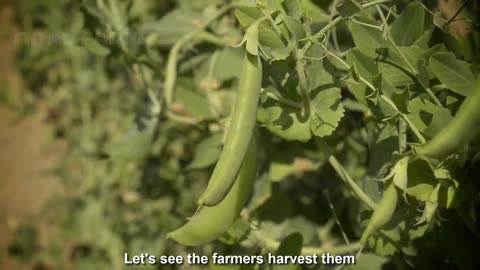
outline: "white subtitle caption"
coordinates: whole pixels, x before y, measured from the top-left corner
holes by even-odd
[[[147,253],[132,255],[125,253],[124,256],[124,264],[133,266],[140,265],[181,265],[185,264],[192,265],[206,265],[210,263],[217,265],[284,265],[288,264],[305,265],[316,265],[320,264],[327,265],[352,265],[356,263],[356,258],[351,255],[346,255],[342,256],[326,253],[318,255],[317,254],[302,256],[279,256],[269,253],[265,255],[221,255],[218,253],[214,253],[210,256],[202,255],[198,255],[194,253],[190,253],[185,257],[177,255],[165,255],[157,256]]]

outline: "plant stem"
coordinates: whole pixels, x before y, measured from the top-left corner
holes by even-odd
[[[350,241],[349,241],[348,237],[345,232],[342,225],[341,224],[339,219],[332,202],[327,188],[326,195],[329,206],[331,210],[336,223],[347,245],[350,245]]]
[[[360,25],[374,29],[381,31],[383,30],[382,27],[382,26],[366,23],[360,21],[355,19],[351,19],[351,21]]]
[[[398,47],[393,39],[389,34],[387,37],[389,42],[390,42],[399,55],[400,55],[402,59],[406,64],[410,70],[411,74],[415,74],[415,69],[406,56]]]
[[[260,93],[278,102],[291,107],[295,109],[302,109],[302,105],[299,103],[295,102],[276,94],[275,93],[268,90],[269,89],[262,88]]]
[[[393,108],[397,111],[401,118],[402,119],[405,121],[412,131],[421,143],[424,144],[427,142],[421,133],[415,125],[408,117],[406,114],[400,112],[400,111],[396,106],[394,102],[389,98],[384,95],[381,95],[380,98],[381,98],[386,102]]]
[[[465,0],[464,2],[457,12],[448,20],[447,25],[448,25],[453,22],[456,18],[467,5],[470,1],[471,0]]]
[[[402,153],[406,151],[407,147],[407,125],[405,121],[404,120],[400,118],[399,120],[398,118],[398,131],[399,137],[398,135],[399,143],[399,152]]]
[[[302,254],[305,255],[321,254],[328,253],[335,255],[345,254],[352,253],[361,249],[362,246],[360,242],[355,242],[348,245],[339,245],[327,248],[321,248],[305,246],[302,249]]]
[[[406,63],[409,67],[412,72],[411,74],[414,79],[417,80],[415,74],[415,69],[403,52],[397,47],[391,36],[390,31],[388,25],[387,19],[384,15],[382,10],[377,5],[377,10],[380,15],[382,22],[385,27],[386,34],[388,38],[388,40],[392,43],[394,47],[401,56],[402,58]],[[419,83],[425,90],[430,97],[431,97],[435,104],[441,107],[444,107],[429,87],[424,87],[423,84]]]
[[[341,22],[342,22],[343,18],[343,17],[339,16],[337,17],[331,21],[324,27],[322,29],[312,36],[312,39],[316,39],[320,37],[326,33],[331,29]],[[392,1],[390,0],[376,0],[371,2],[370,2],[363,5],[362,6],[364,9],[383,4],[389,3]],[[308,50],[313,44],[312,40],[309,40],[303,47],[301,50],[302,54],[305,54]]]
[[[282,32],[271,16],[270,14],[266,15],[265,15],[270,24],[273,28],[276,33],[280,36],[284,36],[282,34]]]
[[[431,89],[431,88],[428,87],[424,87],[424,88],[427,93],[432,99],[437,106],[442,107],[443,107],[442,103],[440,101],[435,95]],[[423,88],[423,85],[422,86]]]
[[[210,60],[206,81],[206,85],[205,92],[210,106],[210,110],[212,113],[216,118],[220,116],[220,109],[213,101],[213,97],[212,93],[214,89],[212,84],[216,83],[215,69],[217,64],[219,52],[215,51],[212,55]]]
[[[308,82],[306,77],[304,63],[302,58],[297,58],[296,66],[296,70],[298,75],[299,81],[300,90],[300,94],[302,98],[304,112],[303,116],[307,118],[310,116],[311,112],[311,107],[308,92]]]
[[[426,139],[424,137],[418,129],[405,114],[401,114],[401,118],[406,122],[412,131],[418,139],[420,142],[420,143],[424,144],[426,143]]]
[[[207,21],[202,24],[197,28],[183,36],[175,43],[170,51],[168,56],[166,73],[165,84],[165,100],[168,107],[173,101],[174,97],[174,91],[176,82],[177,74],[177,65],[179,52],[183,45],[199,34],[203,33],[207,26],[216,20],[221,16],[237,5],[235,4],[230,4],[223,7]]]
[[[336,35],[336,32],[334,28],[332,31],[327,33],[325,40],[330,40],[330,34],[332,37],[334,46],[336,50],[336,51],[340,51],[340,49]],[[340,0],[333,0],[333,1],[330,8],[330,21],[332,21],[337,13],[336,6],[337,8],[338,2]]]
[[[402,113],[400,113],[401,117],[405,121],[422,144],[423,144],[427,143],[425,139],[418,129],[414,124],[408,117],[408,116]],[[328,54],[334,57],[348,69],[350,70],[352,68],[347,63],[340,58],[334,54],[330,52],[322,45],[322,47],[325,51]],[[371,89],[374,91],[378,90],[367,80],[361,76],[359,74],[359,80],[365,84]],[[394,108],[398,111],[400,112],[396,106],[394,102],[384,95],[381,95],[381,99],[382,98]]]
[[[335,156],[331,155],[329,158],[329,162],[330,164],[342,180],[347,183],[352,191],[360,200],[360,201],[373,210],[377,208],[377,204],[364,192],[350,176],[346,171],[344,167],[341,164],[336,158]]]
[[[227,46],[229,45],[227,41],[207,31],[203,31],[196,36],[196,37],[201,40],[219,46]]]

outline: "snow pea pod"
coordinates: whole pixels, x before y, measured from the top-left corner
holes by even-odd
[[[368,224],[361,237],[360,243],[365,244],[371,234],[382,228],[386,224],[390,221],[395,211],[398,200],[398,194],[394,183],[392,182],[389,186],[385,191],[382,198],[377,207],[373,213]]]
[[[256,175],[257,152],[255,139],[252,138],[239,173],[235,182],[225,198],[218,204],[211,207],[207,206],[203,206],[196,215],[180,228],[167,234],[167,238],[172,239],[184,245],[192,246],[203,245],[216,239],[226,232],[240,214],[249,197],[253,187],[253,183]]]
[[[480,78],[476,83],[470,95],[463,102],[453,120],[439,132],[439,134],[426,144],[416,149],[418,155],[439,159],[443,158],[461,149],[463,145],[467,144],[469,142],[478,134],[480,127]]]
[[[227,132],[225,143],[206,190],[201,196],[198,201],[199,205],[213,206],[219,204],[224,198],[233,185],[236,177],[239,171],[253,133],[256,121],[258,104],[260,94],[262,78],[262,65],[259,57],[246,52],[243,62],[242,72],[235,104],[232,113],[231,122]]]

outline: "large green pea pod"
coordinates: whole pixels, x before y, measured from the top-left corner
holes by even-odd
[[[201,196],[198,201],[198,205],[214,206],[221,202],[232,187],[239,171],[253,133],[256,121],[258,104],[260,94],[262,78],[262,65],[259,57],[246,52],[244,60],[241,78],[235,104],[233,109],[232,116],[225,143],[206,190]]]
[[[192,246],[203,245],[208,243],[218,238],[229,229],[240,214],[252,191],[254,181],[256,174],[257,152],[255,139],[252,137],[247,153],[244,158],[240,171],[234,184],[224,199],[218,204],[211,207],[207,206],[203,206],[195,216],[190,219],[187,223],[178,229],[167,234],[167,238],[172,239],[184,245]]]
[[[472,90],[471,94],[465,99],[453,120],[444,128],[439,132],[440,133],[425,145],[417,148],[416,151],[418,155],[439,159],[443,158],[462,149],[464,145],[471,141],[476,135],[480,129],[480,79],[479,79]]]

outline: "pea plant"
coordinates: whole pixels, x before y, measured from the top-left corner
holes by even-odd
[[[401,269],[478,269],[480,265],[476,252],[480,247],[479,202],[480,150],[480,39],[475,27],[479,25],[464,4],[454,18],[445,18],[432,0],[329,0],[249,0],[147,1],[87,0],[71,2],[53,1],[18,2],[19,24],[28,33],[63,33],[67,40],[46,46],[23,41],[19,66],[30,91],[21,106],[28,109],[37,98],[45,101],[50,109],[50,119],[57,139],[68,142],[65,157],[57,168],[66,192],[52,202],[43,218],[59,227],[59,233],[44,247],[37,248],[33,257],[37,262],[57,269],[125,269],[123,253],[139,253],[183,255],[193,251],[200,254],[274,254],[281,255],[320,254],[354,255],[358,263],[342,269],[384,269],[389,266]],[[142,266],[147,269],[304,269],[294,265],[211,265],[203,266],[180,265]],[[470,26],[466,36],[451,35],[448,27],[458,19]],[[307,269],[338,269],[338,266],[314,265]],[[29,250],[19,241],[17,250]]]

